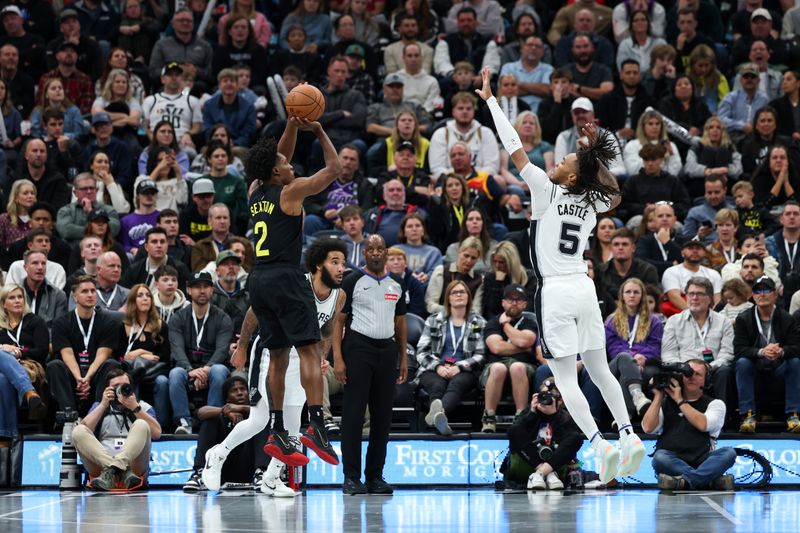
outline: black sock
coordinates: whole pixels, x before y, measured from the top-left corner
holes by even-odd
[[[271,410],[271,424],[272,430],[277,432],[281,431],[285,431],[283,417],[283,410]]]
[[[312,422],[316,422],[319,426],[324,426],[323,410],[321,405],[316,405],[314,406],[308,406],[309,417]]]

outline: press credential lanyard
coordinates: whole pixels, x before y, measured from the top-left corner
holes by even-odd
[[[128,344],[126,349],[125,354],[129,353],[134,343],[139,337],[145,328],[145,324],[142,324],[137,332],[134,333],[134,329],[132,326],[130,333],[128,337]]]
[[[24,316],[20,321],[16,330],[16,337],[9,329],[7,332],[8,337],[10,338],[17,347],[21,347],[19,340],[21,335],[21,331],[23,323]]]
[[[91,336],[93,329],[96,314],[93,310],[93,312],[88,328],[88,333],[84,330],[81,319],[76,308],[74,311],[80,332],[83,338],[84,347],[84,351],[88,352],[88,346]]]
[[[210,313],[210,308],[206,313],[204,317],[201,325],[198,330],[198,325],[197,318],[192,311],[192,316],[195,330],[196,334],[196,349],[199,350],[200,348],[200,343],[208,317]]]
[[[629,333],[628,344],[629,348],[632,348],[638,328],[639,321],[639,317],[638,313],[635,317],[633,325]]]
[[[107,301],[102,295],[98,289],[97,294],[97,296],[103,303],[106,308],[109,308],[110,303],[113,302],[114,299],[118,289],[119,285],[115,285],[115,286],[108,299]]]
[[[773,327],[772,320],[774,313],[774,308],[770,315],[769,322],[769,327],[765,333],[762,326],[761,322],[762,322],[758,314],[757,308],[754,308],[756,322],[760,335],[764,338],[765,344],[769,344],[772,333]]]
[[[691,319],[694,327],[701,341],[704,350],[707,349],[705,340],[709,330],[711,318],[710,313],[704,324],[703,328],[700,328],[694,318]]]
[[[448,321],[451,339],[453,350],[454,356],[462,344],[467,328],[466,319],[462,327],[459,337],[457,339],[455,332],[455,328],[452,320]]]

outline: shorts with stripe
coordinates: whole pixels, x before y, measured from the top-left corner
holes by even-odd
[[[267,399],[268,383],[268,374],[270,359],[269,350],[261,346],[256,347],[251,357],[251,362],[248,382],[250,386],[250,405],[256,405],[261,397]],[[306,401],[306,395],[301,383],[300,372],[300,359],[296,348],[291,348],[289,355],[289,361],[285,377],[284,406],[303,406]]]
[[[547,358],[559,358],[584,353],[589,350],[604,349],[606,343],[604,326],[593,282],[585,273],[565,276],[550,276],[541,281],[537,290],[534,303],[535,310],[539,323],[539,333],[543,356]]]

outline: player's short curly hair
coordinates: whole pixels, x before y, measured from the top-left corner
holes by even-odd
[[[278,150],[276,140],[271,137],[262,137],[249,149],[244,162],[246,179],[248,184],[255,180],[269,181],[273,169],[277,163]]]
[[[333,237],[323,237],[315,240],[307,249],[305,257],[305,261],[308,272],[314,273],[319,265],[323,264],[330,252],[341,252],[346,258],[347,254],[347,245],[343,240]]]

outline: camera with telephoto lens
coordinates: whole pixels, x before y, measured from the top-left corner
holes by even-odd
[[[548,380],[544,382],[544,383],[547,388],[547,390],[538,393],[537,400],[540,405],[547,406],[552,405],[555,400],[561,399],[561,395],[557,392],[554,392],[555,384],[552,380]]]
[[[540,437],[536,439],[533,443],[535,447],[538,457],[543,461],[549,461],[553,457],[554,451],[552,446],[548,445],[544,439]]]
[[[124,384],[117,385],[115,389],[115,393],[117,397],[129,397],[133,395],[133,390],[131,384],[123,383]]]
[[[662,363],[659,371],[653,378],[653,386],[655,389],[664,390],[669,388],[672,379],[676,379],[679,384],[682,382],[682,377],[691,377],[694,373],[694,371],[688,363]]]

